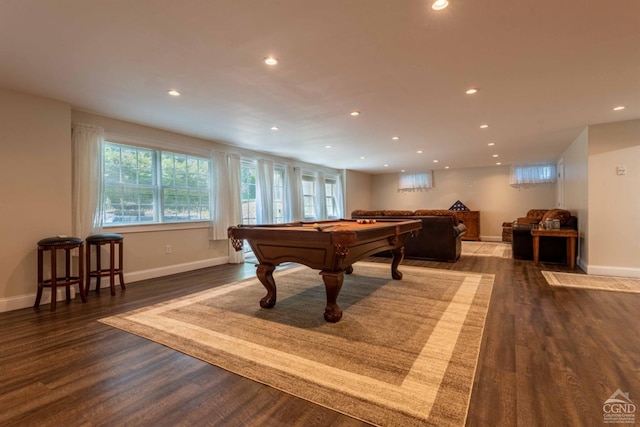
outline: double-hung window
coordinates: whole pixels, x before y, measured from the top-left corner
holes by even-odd
[[[303,215],[305,220],[312,220],[317,219],[316,198],[316,191],[315,187],[316,177],[309,175],[303,175],[302,178],[303,209]]]
[[[210,220],[211,216],[210,186],[210,175],[211,164],[209,159],[190,155],[110,142],[105,142],[103,152],[103,186],[104,190],[103,201],[104,215],[103,222],[106,226],[119,225],[188,222]]]
[[[274,197],[273,204],[273,213],[274,223],[284,223],[285,207],[285,200],[284,191],[285,185],[285,169],[282,167],[274,167],[274,177],[273,183],[274,187],[273,196]]]
[[[242,224],[257,224],[256,181],[257,168],[255,162],[251,161],[241,161],[241,195],[242,217]]]
[[[326,178],[325,181],[325,191],[326,207],[327,217],[330,219],[334,219],[338,217],[338,211],[337,202],[338,204],[337,195],[337,180],[334,178]]]

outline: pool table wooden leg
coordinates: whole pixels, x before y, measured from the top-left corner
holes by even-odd
[[[392,258],[391,270],[392,278],[396,280],[401,280],[403,276],[399,270],[398,272],[398,267],[404,257],[405,251],[404,245],[402,247],[392,250],[393,260]]]
[[[344,277],[344,271],[335,272],[325,271],[321,271],[320,274],[322,275],[325,286],[327,299],[327,303],[324,314],[325,321],[334,323],[339,321],[342,316],[342,311],[336,302],[343,283]]]
[[[260,300],[260,306],[263,308],[272,308],[276,303],[276,287],[275,282],[273,278],[273,272],[275,269],[275,265],[265,264],[257,264],[257,276],[260,281],[267,290],[267,295]]]

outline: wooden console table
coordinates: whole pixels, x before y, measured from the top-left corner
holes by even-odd
[[[577,230],[569,229],[544,229],[536,228],[531,230],[531,234],[533,239],[533,250],[534,264],[539,266],[539,240],[540,236],[557,237],[566,238],[566,255],[568,264],[571,269],[575,269],[575,253],[576,239],[578,236]]]
[[[463,222],[467,228],[467,232],[463,235],[462,240],[469,240],[480,241],[480,211],[455,211],[458,220]]]

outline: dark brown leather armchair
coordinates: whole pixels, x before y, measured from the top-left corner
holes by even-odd
[[[517,259],[529,260],[533,260],[533,239],[531,235],[531,229],[538,226],[540,220],[536,223],[514,223],[512,229],[512,247],[513,257]],[[539,260],[545,262],[567,262],[566,257],[566,241],[555,237],[541,236],[540,239],[539,256]],[[577,217],[573,216],[566,210],[555,209],[547,212],[540,221],[544,221],[547,217],[561,219],[561,228],[573,229],[577,230]]]

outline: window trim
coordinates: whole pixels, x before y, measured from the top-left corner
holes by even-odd
[[[202,154],[199,150],[176,150],[174,145],[161,143],[155,144],[150,144],[135,138],[109,135],[105,135],[101,156],[104,166],[104,151],[108,143],[123,146],[152,151],[152,161],[154,166],[153,191],[154,218],[153,222],[111,223],[104,222],[102,227],[107,228],[111,231],[119,230],[133,232],[138,232],[162,230],[198,228],[209,227],[212,220],[214,211],[213,206],[214,201],[212,195],[213,182],[211,182],[213,176],[212,171],[214,166],[209,155]],[[209,170],[208,177],[209,219],[184,220],[178,221],[163,221],[164,204],[162,199],[164,187],[162,183],[162,155],[163,151],[175,155],[182,155],[187,158],[194,158],[207,162]],[[105,186],[104,176],[101,176],[100,185]],[[105,191],[101,202],[104,206]],[[165,188],[176,188],[171,185]]]

